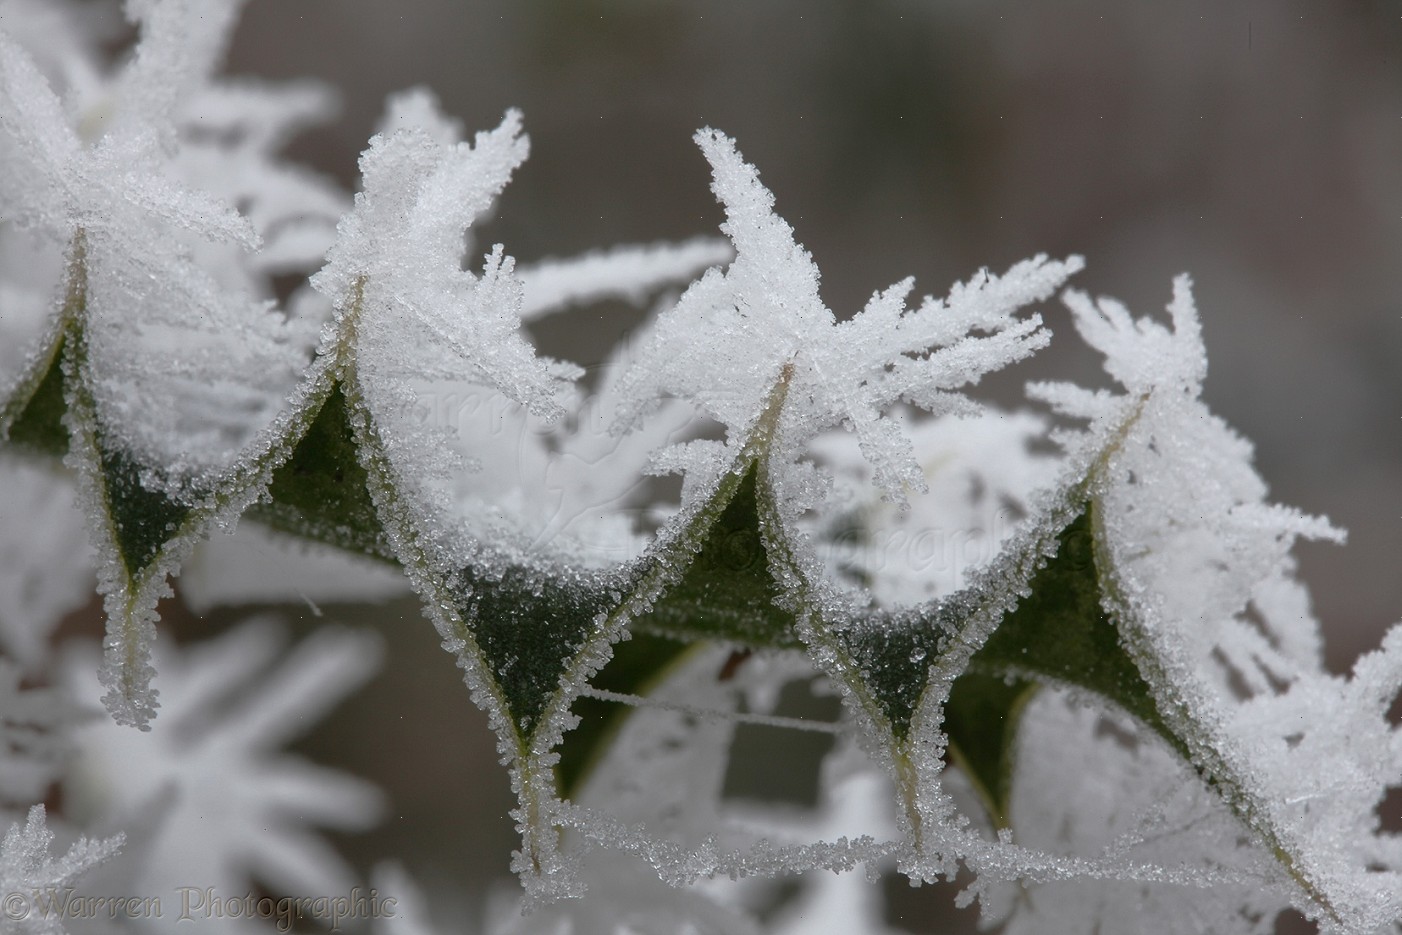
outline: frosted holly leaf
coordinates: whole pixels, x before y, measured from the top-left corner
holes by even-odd
[[[224,247],[251,248],[259,239],[246,221],[212,195],[188,188],[181,177],[179,134],[174,110],[198,91],[215,68],[237,4],[189,4],[170,0],[131,7],[143,30],[129,63],[118,73],[100,122],[71,126],[63,105],[22,47],[0,34],[0,158],[17,183],[0,194],[0,207],[18,223],[49,238],[67,254],[53,315],[0,410],[0,435],[53,451],[66,448],[101,557],[99,581],[109,616],[108,702],[116,718],[141,727],[155,711],[148,658],[157,601],[167,590],[165,580],[211,523],[234,518],[250,496],[227,476],[238,450],[270,421],[305,360],[295,332],[250,291],[231,287],[242,275],[204,265]]]
[[[528,152],[517,111],[509,113],[496,131],[479,134],[474,144],[456,141],[457,129],[419,94],[393,99],[390,123],[396,130],[373,138],[361,161],[364,190],[357,197],[355,210],[341,222],[337,242],[312,284],[338,306],[337,368],[355,371],[340,375],[341,390],[373,411],[375,437],[392,451],[396,489],[419,501],[433,498],[446,478],[465,464],[449,454],[453,448],[443,429],[415,418],[419,384],[447,377],[492,386],[535,413],[556,416],[563,412],[555,397],[562,378],[574,375],[573,369],[539,359],[520,333],[521,284],[514,274],[514,261],[498,247],[489,256],[480,276],[462,268],[464,235],[476,217],[488,208]]]
[[[1125,648],[1099,577],[1090,503],[1090,473],[1106,452],[1088,452],[1071,461],[1058,487],[1035,498],[1032,515],[993,561],[969,575],[962,591],[902,610],[880,610],[854,605],[848,595],[826,581],[818,560],[786,526],[762,458],[739,463],[713,502],[742,502],[736,492],[753,483],[745,508],[759,568],[769,568],[777,585],[776,606],[792,615],[789,631],[801,637],[817,666],[843,690],[868,754],[887,770],[897,792],[899,825],[904,841],[892,851],[902,871],[920,880],[952,875],[960,862],[989,879],[1050,880],[1089,875],[1201,885],[1210,875],[1109,859],[1083,860],[987,840],[971,830],[940,779],[946,755],[954,759],[977,789],[995,825],[1006,825],[1010,750],[1017,735],[1014,722],[997,738],[978,728],[988,715],[1015,722],[1029,683],[1072,685],[1123,709],[1157,733],[1183,758],[1190,758],[1192,738],[1180,734]],[[1007,692],[956,691],[959,676],[974,676],[985,685],[1009,683]],[[761,444],[783,399],[772,397],[756,436]]]
[[[1180,634],[1175,638],[1224,692],[1236,679],[1254,693],[1267,691],[1273,682],[1288,682],[1302,672],[1317,671],[1322,664],[1317,621],[1289,595],[1294,567],[1289,551],[1297,537],[1342,541],[1342,533],[1323,521],[1265,502],[1267,488],[1250,464],[1251,446],[1208,410],[1199,397],[1207,363],[1187,277],[1177,279],[1169,308],[1172,330],[1148,319],[1133,320],[1127,310],[1108,299],[1096,303],[1075,292],[1066,297],[1081,335],[1106,356],[1106,369],[1127,390],[1124,397],[1094,396],[1065,385],[1042,385],[1029,388],[1064,414],[1092,420],[1091,436],[1103,436],[1112,412],[1138,406],[1142,413],[1121,444],[1110,475],[1113,481],[1102,496],[1114,540],[1128,544],[1118,548],[1126,571],[1160,595],[1165,624]],[[1192,588],[1166,585],[1181,580],[1195,581]]]
[[[550,750],[560,733],[559,690],[620,581],[552,576],[542,569],[504,564],[449,518],[442,521],[437,493],[460,463],[444,456],[443,436],[413,420],[417,380],[466,379],[492,386],[538,414],[558,414],[557,383],[572,370],[540,360],[519,333],[520,288],[511,259],[496,247],[479,277],[461,266],[465,231],[493,200],[527,153],[518,113],[510,112],[496,131],[479,134],[473,144],[457,141],[457,127],[419,94],[392,101],[389,132],[375,136],[362,159],[363,189],[314,285],[336,303],[336,321],[327,335],[299,410],[306,429],[291,457],[274,475],[271,494],[296,498],[293,512],[311,523],[338,521],[336,513],[318,513],[316,490],[337,488],[352,517],[348,533],[402,563],[449,650],[457,655],[475,697],[489,712],[523,804],[517,815],[527,839],[519,864],[538,877],[549,875],[555,849],[543,809],[554,792]]]
[[[13,899],[24,900],[13,913],[7,913],[6,931],[28,935],[62,935],[66,930],[59,913],[40,911],[38,899],[52,893],[61,893],[87,872],[109,860],[122,846],[123,838],[121,834],[98,840],[81,837],[61,856],[51,855],[55,835],[47,827],[44,805],[35,805],[30,808],[25,823],[13,823],[0,841],[0,888]]]
[[[1378,894],[1330,865],[1340,852],[1309,837],[1310,823],[1271,795],[1283,773],[1269,761],[1264,733],[1244,726],[1241,710],[1274,710],[1321,679],[1317,627],[1292,584],[1293,566],[1287,552],[1297,537],[1340,538],[1329,524],[1265,502],[1265,487],[1250,465],[1250,447],[1208,411],[1199,398],[1206,365],[1188,280],[1180,277],[1169,309],[1173,330],[1146,319],[1134,320],[1122,306],[1073,294],[1067,298],[1083,336],[1107,355],[1107,368],[1129,392],[1122,397],[1059,385],[1031,387],[1060,411],[1092,421],[1087,433],[1063,436],[1070,447],[1093,455],[1094,496],[1091,512],[1101,600],[1144,682],[1162,722],[1153,728],[1213,786],[1264,852],[1271,854],[1294,905],[1329,930],[1350,931],[1393,910]],[[1341,807],[1352,810],[1351,828],[1374,827],[1376,816],[1345,795]],[[1355,841],[1353,853],[1360,874],[1371,845]],[[1233,696],[1238,690],[1247,696],[1244,709]],[[1343,715],[1337,707],[1323,713],[1330,718]],[[1327,775],[1322,763],[1310,776]],[[1334,730],[1352,730],[1340,719]]]
[[[521,547],[520,540],[470,525],[453,508],[455,475],[471,464],[472,448],[456,449],[450,432],[416,418],[416,407],[427,395],[468,384],[495,390],[540,418],[564,412],[556,393],[576,369],[539,359],[518,331],[523,287],[502,247],[492,250],[480,275],[462,268],[465,230],[490,205],[526,152],[516,113],[469,146],[424,93],[393,99],[385,132],[374,138],[362,161],[364,187],[314,285],[336,303],[336,314],[297,410],[307,427],[287,462],[274,470],[270,493],[287,526],[336,527],[334,534],[396,560],[404,567],[445,644],[457,656],[475,700],[488,712],[521,804],[515,812],[524,839],[513,862],[533,899],[575,892],[572,859],[562,851],[553,809],[559,798],[555,748],[572,720],[569,708],[589,675],[607,659],[627,620],[649,605],[675,571],[654,560],[602,570],[571,566]],[[317,491],[332,491],[339,504],[328,510]]]
[[[715,169],[715,189],[728,210],[726,230],[736,245],[737,259],[727,272],[710,271],[663,320],[633,374],[633,416],[659,395],[687,397],[728,429],[726,444],[694,444],[681,454],[663,454],[660,465],[688,472],[682,517],[700,501],[714,517],[712,551],[727,550],[742,561],[705,569],[704,555],[688,568],[676,589],[663,595],[647,622],[664,627],[674,618],[699,631],[770,644],[802,639],[819,668],[844,687],[873,755],[890,770],[902,800],[902,829],[908,840],[906,867],[926,876],[961,854],[948,843],[959,827],[937,782],[945,740],[939,725],[951,680],[967,666],[969,658],[1032,582],[1084,505],[1078,478],[1042,509],[1044,515],[962,592],[932,605],[892,612],[865,609],[832,585],[794,520],[825,489],[819,475],[798,462],[813,435],[836,425],[850,424],[877,483],[887,497],[900,502],[904,489],[924,486],[910,443],[884,411],[901,400],[938,413],[972,411],[973,404],[952,392],[990,370],[1028,354],[1045,340],[1037,319],[1016,320],[1016,309],[1053,291],[1080,262],[1028,261],[999,279],[986,274],[954,289],[946,303],[928,299],[912,312],[904,307],[909,282],[877,294],[857,318],[839,324],[817,297],[817,271],[784,222],[772,214],[772,198],[726,138],[706,131],[697,137]],[[1041,603],[1070,603],[1063,615],[1075,615],[1087,596],[1051,587]],[[724,594],[740,593],[747,609],[724,613]],[[706,354],[690,349],[698,339]]]
[[[220,893],[246,893],[257,881],[289,894],[315,896],[348,892],[357,878],[317,829],[361,830],[376,822],[382,806],[380,793],[366,782],[280,751],[370,678],[380,663],[380,641],[370,633],[324,627],[288,650],[285,636],[270,620],[251,621],[215,639],[177,650],[163,644],[158,651],[165,711],[149,732],[134,732],[102,719],[75,733],[78,755],[63,780],[65,805],[76,819],[128,829],[133,839],[144,841],[146,852],[134,856],[142,870],[133,884],[140,893],[161,893],[182,886],[212,886]],[[97,700],[91,653],[72,651],[65,659],[61,675],[76,697]]]
[[[727,211],[723,228],[736,247],[736,259],[727,271],[710,270],[658,324],[657,334],[638,360],[629,385],[632,404],[620,424],[631,425],[656,398],[680,395],[726,427],[730,451],[744,447],[774,386],[786,376],[789,402],[779,415],[771,461],[791,515],[797,515],[816,495],[811,481],[791,466],[803,453],[806,442],[823,430],[841,425],[853,430],[886,498],[903,503],[905,488],[922,489],[924,482],[908,441],[883,411],[902,400],[932,412],[972,411],[972,403],[953,391],[1046,345],[1039,318],[1015,319],[1018,308],[1051,294],[1082,264],[1078,257],[1055,263],[1040,257],[1017,265],[1000,278],[986,272],[954,288],[946,301],[927,298],[913,310],[905,307],[912,279],[878,292],[854,318],[839,323],[818,295],[818,270],[785,221],[773,213],[773,195],[760,184],[756,169],[742,160],[732,140],[710,129],[695,136],[714,171],[713,189]],[[687,463],[705,478],[714,479],[728,458],[691,458]]]
[[[851,490],[843,508],[818,519],[814,533],[825,565],[832,574],[857,579],[882,606],[896,608],[952,595],[968,584],[968,574],[993,560],[1024,516],[1032,513],[1041,490],[1052,485],[1061,467],[1059,459],[1033,452],[1030,445],[1046,433],[1046,421],[1029,413],[1008,413],[990,409],[975,416],[950,416],[914,423],[908,429],[931,489],[913,497],[908,512],[879,501],[865,482],[870,473],[839,432],[816,439],[815,454]],[[1006,827],[1021,708],[1035,692],[1035,683],[1000,672],[966,671],[955,680],[944,708],[942,728],[949,738],[945,758],[964,773],[994,828]],[[910,638],[896,641],[899,651],[882,650],[896,673],[891,680],[890,712],[913,709],[933,647]],[[855,640],[859,656],[873,653],[872,647]],[[907,692],[898,691],[902,677],[910,679]]]
[[[1016,712],[1025,701],[1027,679],[1038,678],[1079,685],[1109,697],[1156,724],[1160,720],[1131,661],[1119,649],[1116,632],[1099,606],[1083,493],[1072,489],[1039,506],[1039,521],[1020,530],[995,560],[971,576],[964,589],[940,599],[899,610],[847,610],[850,623],[838,623],[831,597],[813,602],[819,609],[802,620],[815,655],[847,690],[854,712],[871,727],[871,751],[892,773],[904,808],[903,827],[915,847],[914,862],[902,868],[915,875],[929,875],[932,869],[920,862],[940,853],[939,837],[957,825],[951,802],[938,783],[944,755],[950,755],[977,789],[995,825],[1006,823],[1009,768],[1005,760],[1015,735]],[[1009,719],[997,735],[975,729],[990,712]],[[981,678],[956,682],[962,674]]]
[[[1276,907],[1289,902],[1340,931],[1355,931],[1355,920],[1387,918],[1387,880],[1362,895],[1344,874],[1321,873],[1320,856],[1276,804],[1255,754],[1266,732],[1236,730],[1219,716],[1198,714],[1215,702],[1194,687],[1202,680],[1154,636],[1152,612],[1123,601],[1123,581],[1099,525],[1103,507],[1090,494],[1104,482],[1096,481],[1066,497],[1040,525],[1018,535],[994,565],[975,576],[967,591],[899,615],[875,616],[834,632],[828,663],[852,693],[853,707],[875,727],[872,738],[895,736],[890,750],[873,750],[891,770],[906,809],[906,828],[915,845],[902,869],[914,876],[949,874],[952,855],[980,875],[980,891],[986,894],[995,880],[1020,879],[1043,882],[1081,877],[1165,882],[1193,886],[1271,887]],[[1017,725],[1027,704],[1017,685],[1065,686],[1128,714],[1146,738],[1156,735],[1163,751],[1211,782],[1200,787],[1223,805],[1230,824],[1196,870],[1148,849],[1112,848],[1069,854],[1034,835],[986,844],[959,831],[959,820],[939,781],[939,755],[948,755],[973,783],[995,824],[1016,833],[1018,822],[1009,776],[1018,745]],[[1395,762],[1375,760],[1367,794],[1353,796],[1352,827],[1371,826],[1377,819],[1371,811]],[[1000,739],[960,726],[970,705],[986,708],[969,719],[976,724],[1003,717],[1012,722]],[[1366,688],[1377,728],[1386,730],[1376,716],[1397,673],[1389,672]],[[1334,849],[1357,858],[1378,852],[1364,839]],[[968,694],[977,683],[1007,686],[1003,698]],[[1114,453],[1107,449],[1088,464],[1095,475]],[[1300,721],[1297,715],[1279,717],[1280,731]],[[1337,813],[1317,826],[1338,829]],[[1244,901],[1253,919],[1260,901]],[[1249,853],[1240,854],[1244,825]]]

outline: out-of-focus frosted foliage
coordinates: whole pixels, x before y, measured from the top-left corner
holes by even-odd
[[[132,0],[122,8],[137,38],[115,62],[113,18],[80,4],[0,0],[0,470],[0,793],[15,822],[0,848],[0,880],[11,894],[82,885],[140,896],[179,886],[311,896],[350,893],[361,881],[318,830],[365,828],[382,810],[368,784],[281,751],[372,674],[380,641],[326,627],[291,648],[267,619],[189,646],[154,645],[159,602],[201,543],[248,517],[267,526],[199,551],[182,588],[186,608],[299,599],[310,608],[411,589],[496,734],[522,844],[508,859],[524,885],[486,919],[495,932],[889,932],[873,879],[964,880],[960,899],[1009,932],[1266,932],[1292,907],[1332,934],[1394,932],[1402,918],[1402,846],[1379,828],[1379,808],[1402,777],[1402,738],[1388,717],[1402,683],[1402,629],[1342,678],[1324,671],[1319,628],[1290,552],[1298,539],[1342,540],[1330,523],[1269,502],[1246,442],[1202,403],[1207,357],[1187,277],[1176,280],[1166,324],[1072,290],[1060,296],[1118,391],[1036,383],[1032,411],[984,407],[967,390],[1051,341],[1038,311],[1084,264],[1038,256],[912,302],[908,277],[841,317],[821,300],[819,269],[734,141],[714,129],[697,132],[729,238],[615,247],[519,264],[503,244],[479,248],[474,229],[511,202],[507,184],[529,154],[521,112],[470,139],[426,88],[394,94],[362,157],[355,197],[281,155],[292,133],[335,114],[334,92],[315,83],[272,84],[218,74],[239,1]],[[596,373],[538,354],[524,326],[604,300],[647,306],[649,321]],[[402,895],[401,911],[366,928],[424,934],[443,921],[402,865],[386,854],[371,882]],[[108,626],[101,648],[78,644],[59,623],[89,592],[93,553]],[[13,916],[18,931],[68,932],[62,915]],[[46,797],[76,842],[55,858]],[[272,918],[220,917],[227,931],[266,931]],[[240,545],[275,555],[276,571],[236,557]],[[758,747],[771,770],[745,772]]]

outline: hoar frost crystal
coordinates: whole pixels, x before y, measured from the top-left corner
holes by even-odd
[[[1037,257],[910,303],[912,279],[880,290],[850,319],[821,302],[818,269],[731,138],[708,128],[697,133],[729,239],[618,248],[527,265],[471,236],[529,152],[520,112],[471,139],[423,88],[395,95],[362,157],[356,196],[280,156],[282,141],[333,106],[323,87],[236,82],[218,75],[237,0],[131,0],[124,8],[139,37],[122,62],[109,63],[101,18],[77,3],[0,0],[0,517],[0,649],[0,788],[14,823],[0,846],[5,888],[171,886],[196,870],[229,892],[257,881],[297,896],[355,886],[354,875],[310,826],[356,828],[375,820],[380,799],[365,783],[275,753],[375,669],[378,641],[326,628],[268,672],[283,641],[266,620],[192,647],[155,646],[157,604],[201,541],[246,517],[285,535],[401,568],[493,728],[518,804],[520,908],[489,920],[494,931],[760,932],[754,906],[777,899],[772,877],[831,868],[770,913],[769,931],[888,930],[859,865],[925,882],[973,874],[963,896],[1007,932],[1268,932],[1290,906],[1333,933],[1397,932],[1402,916],[1402,843],[1378,829],[1378,803],[1402,778],[1402,737],[1387,717],[1402,682],[1402,629],[1340,679],[1324,671],[1320,634],[1290,553],[1297,538],[1342,540],[1329,523],[1268,503],[1248,445],[1201,402],[1206,357],[1188,278],[1175,280],[1166,324],[1063,287],[1083,262]],[[1119,392],[1034,384],[1043,412],[992,410],[963,394],[985,374],[1027,357],[1052,339],[1032,307],[1058,293]],[[741,726],[813,732],[829,739],[813,807],[764,809],[727,795],[727,764]],[[585,394],[578,365],[537,356],[521,324],[607,297],[651,306],[649,324]],[[59,615],[81,604],[95,574],[108,622],[101,653],[52,641]],[[374,875],[403,893],[403,913],[375,929],[429,931],[423,896],[396,864]],[[935,567],[903,548],[935,529],[961,529],[978,549]],[[786,684],[842,700],[836,720],[794,717],[779,709]],[[456,396],[488,401],[451,426],[434,420],[432,402]],[[680,502],[656,498],[646,475],[680,474]],[[61,784],[64,851],[40,799]],[[65,920],[32,918],[13,930],[66,932]],[[274,277],[305,277],[290,294]]]

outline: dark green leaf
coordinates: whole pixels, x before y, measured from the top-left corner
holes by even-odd
[[[62,420],[66,407],[62,361],[64,341],[61,337],[55,344],[50,355],[40,362],[42,374],[36,385],[19,387],[15,396],[7,402],[5,420],[9,425],[8,437],[11,442],[42,454],[61,457],[68,451],[68,434]]]
[[[1018,730],[1023,709],[1037,690],[1035,683],[967,672],[954,682],[945,710],[944,728],[948,738],[947,757],[964,772],[979,796],[996,828],[1010,827],[1010,807]]]
[[[494,579],[469,569],[460,573],[457,585],[459,615],[473,635],[500,689],[520,735],[527,738],[539,723],[539,717],[560,686],[560,677],[596,629],[596,619],[616,606],[621,594],[583,576],[553,577],[519,566]]]
[[[393,560],[393,554],[368,491],[366,473],[358,459],[344,395],[339,383],[334,386],[294,450],[290,459],[275,471],[268,491],[273,501],[255,506],[252,514],[275,528],[358,552]]]
[[[103,436],[99,432],[97,441],[105,500],[112,523],[117,550],[130,580],[138,580],[168,540],[176,535],[190,513],[190,508],[172,500],[162,492],[148,489],[140,480],[141,466],[121,448],[107,448]]]
[[[779,595],[760,533],[756,492],[756,465],[751,463],[708,532],[700,551],[679,581],[657,601],[649,614],[635,623],[635,628],[691,639],[727,640],[758,647],[798,647],[802,645],[795,634],[793,616],[777,604]]]
[[[948,644],[949,636],[961,621],[958,611],[962,605],[950,601],[921,609],[896,612],[871,611],[841,626],[829,627],[839,644],[856,668],[898,741],[906,738],[912,718],[928,684],[930,665]]]
[[[1167,728],[1152,691],[1122,643],[1118,630],[1104,610],[1088,506],[1059,534],[1057,552],[1033,578],[1030,592],[1002,621],[970,663],[971,670],[1001,677],[1015,675],[1088,690],[1114,703],[1159,734],[1184,757],[1189,755],[1184,741]]]
[[[633,710],[617,703],[584,696],[575,701],[572,710],[580,719],[579,724],[567,733],[559,750],[560,758],[556,768],[561,791],[567,797],[574,796],[596,763],[602,759],[609,745]],[[644,695],[683,657],[693,650],[694,646],[662,636],[639,634],[615,645],[613,659],[590,680],[595,688],[621,694]]]

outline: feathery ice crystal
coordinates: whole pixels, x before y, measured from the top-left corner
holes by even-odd
[[[380,639],[326,627],[288,651],[268,619],[189,645],[154,647],[158,600],[169,595],[202,612],[220,604],[377,598],[412,588],[493,729],[515,796],[522,889],[486,915],[492,932],[888,932],[876,877],[971,880],[960,899],[1009,932],[1272,932],[1278,913],[1293,907],[1330,933],[1394,933],[1402,923],[1402,844],[1379,827],[1378,805],[1402,780],[1402,734],[1387,718],[1402,685],[1402,628],[1340,678],[1324,670],[1320,629],[1290,552],[1297,539],[1343,540],[1329,523],[1268,502],[1248,444],[1201,402],[1207,357],[1187,277],[1176,280],[1167,325],[1074,290],[1060,296],[1121,393],[1044,382],[1027,388],[1044,410],[994,410],[964,395],[982,376],[1028,357],[1052,340],[1033,306],[1056,295],[1083,262],[1036,257],[908,305],[911,278],[879,291],[850,319],[823,304],[817,267],[732,139],[710,128],[697,134],[729,237],[621,247],[519,264],[501,243],[479,251],[474,233],[529,152],[519,111],[471,140],[425,88],[395,94],[362,156],[356,196],[281,155],[291,134],[334,113],[334,94],[317,84],[235,81],[218,73],[241,0],[129,0],[123,8],[138,38],[118,63],[96,4],[0,0],[0,783],[11,826],[0,848],[6,931],[87,932],[79,918],[34,911],[43,893],[146,897],[189,886],[315,899],[355,891],[357,874],[315,828],[366,828],[382,809],[370,784],[277,752],[372,674]],[[578,364],[538,356],[526,326],[606,298],[650,310],[635,346],[618,348],[588,390]],[[808,742],[811,793],[777,805],[743,786],[747,736]],[[377,932],[432,932],[434,893],[417,885],[389,854],[369,883],[400,901],[398,913],[352,923]],[[58,624],[89,597],[95,568],[108,626],[100,651]],[[278,575],[248,570],[223,536],[244,518],[237,542],[278,550]],[[259,914],[219,920],[228,931],[268,931],[278,920]],[[679,503],[647,477],[681,474]],[[133,923],[154,932],[175,924],[170,914]]]

